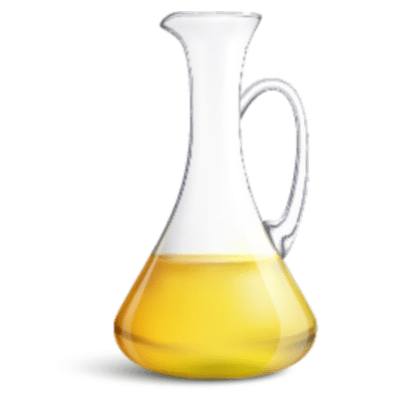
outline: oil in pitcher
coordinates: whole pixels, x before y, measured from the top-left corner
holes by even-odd
[[[241,92],[241,76],[246,50],[261,18],[259,14],[234,12],[182,12],[169,15],[160,25],[180,40],[185,50],[189,71],[191,98],[191,127],[187,165],[181,189],[174,210],[160,239],[124,302],[115,320],[115,337],[124,354],[139,365],[152,371],[180,377],[203,379],[228,379],[258,376],[282,370],[300,360],[312,346],[316,332],[316,320],[283,260],[293,243],[304,204],[307,180],[307,135],[304,113],[300,99],[292,87],[281,80],[263,79]],[[263,222],[256,207],[245,172],[241,145],[240,118],[255,98],[270,90],[279,91],[288,98],[295,116],[297,135],[297,154],[292,188],[284,214],[278,222]]]
[[[263,258],[241,255],[163,255],[151,257],[125,301],[117,318],[115,328],[118,344],[126,355],[138,364],[153,371],[189,378],[236,378],[266,374],[280,370],[300,359],[310,348],[315,336],[315,323],[312,313],[279,255]]]

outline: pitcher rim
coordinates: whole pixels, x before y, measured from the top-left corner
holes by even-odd
[[[226,11],[180,11],[172,13],[167,16],[162,20],[160,25],[163,26],[166,22],[172,18],[179,17],[205,17],[224,16],[231,17],[250,18],[248,17],[260,19],[263,17],[259,14],[254,12]]]

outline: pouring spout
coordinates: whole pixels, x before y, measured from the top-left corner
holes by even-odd
[[[195,51],[195,56],[211,59],[218,54],[222,55],[228,62],[237,61],[244,70],[243,59],[246,61],[251,44],[262,22],[262,14],[256,11],[172,11],[167,14],[159,21],[158,25],[159,29],[173,37],[180,45],[185,56],[190,52],[191,57]]]

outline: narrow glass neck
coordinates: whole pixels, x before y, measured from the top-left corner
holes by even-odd
[[[190,65],[191,99],[191,132],[194,146],[212,151],[225,152],[229,150],[233,144],[239,146],[240,99],[241,67],[243,56],[237,59],[236,54],[227,47],[221,46],[213,46],[198,54],[193,55],[189,60]]]
[[[179,13],[173,14],[164,19],[161,26],[179,39],[185,50],[189,70],[191,90],[191,129],[194,157],[199,151],[204,159],[211,163],[214,155],[221,155],[235,148],[235,154],[239,154],[240,146],[239,134],[240,112],[240,95],[241,75],[246,49],[261,17],[256,14],[230,13],[200,13]]]

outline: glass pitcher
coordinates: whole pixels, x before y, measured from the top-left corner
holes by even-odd
[[[189,73],[191,112],[190,138],[186,170],[177,201],[164,231],[116,317],[115,332],[117,343],[126,356],[142,367],[159,373],[187,378],[210,379],[226,379],[250,377],[273,373],[294,364],[306,354],[314,342],[316,331],[316,321],[307,303],[283,261],[293,242],[305,202],[307,178],[307,137],[305,116],[300,99],[293,88],[282,80],[266,79],[256,82],[242,93],[241,86],[242,68],[249,43],[261,19],[259,14],[235,12],[178,12],[167,16],[160,25],[179,40],[185,51]],[[240,119],[253,100],[262,93],[272,90],[279,91],[288,99],[294,112],[297,134],[297,148],[294,176],[288,203],[280,220],[275,222],[262,222],[250,189],[244,166],[241,142]]]

